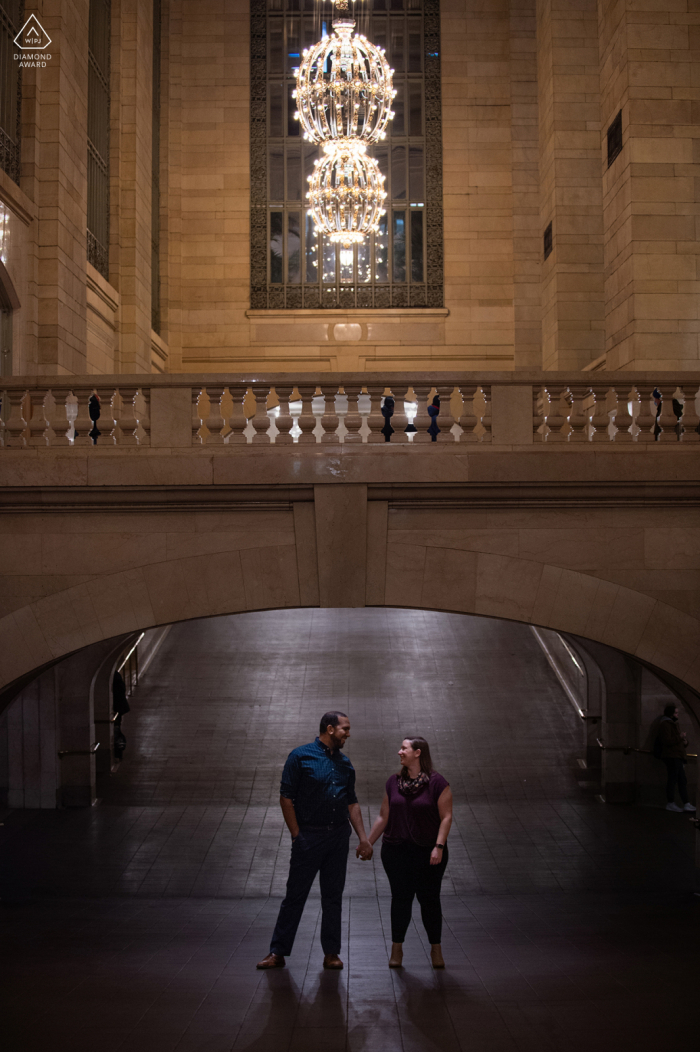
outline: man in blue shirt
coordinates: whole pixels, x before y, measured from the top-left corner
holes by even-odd
[[[355,772],[351,762],[341,751],[350,734],[350,721],[344,713],[328,712],[321,719],[319,736],[313,742],[295,749],[289,754],[283,771],[280,790],[280,803],[285,821],[292,838],[292,850],[286,896],[281,906],[268,955],[256,965],[260,969],[285,967],[285,957],[290,954],[308,895],[315,878],[319,873],[322,907],[321,943],[324,954],[324,969],[343,969],[343,964],[339,956],[341,940],[342,897],[345,883],[351,823],[359,839],[356,856],[364,860],[372,859],[372,848],[368,841],[355,791]]]

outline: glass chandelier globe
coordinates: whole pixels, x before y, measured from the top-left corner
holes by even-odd
[[[318,143],[341,138],[355,138],[370,144],[385,138],[388,121],[394,116],[391,105],[396,94],[392,81],[393,73],[386,59],[384,50],[378,48],[362,35],[352,35],[356,23],[348,17],[334,21],[332,36],[326,35],[313,47],[304,51],[296,79],[297,88],[293,94],[298,106],[295,116],[302,124],[304,138],[308,141]]]
[[[327,236],[331,242],[338,243],[345,249],[363,240],[365,236],[378,230],[380,217],[385,214],[383,203],[386,197],[384,178],[376,160],[366,155],[366,145],[358,139],[346,139],[324,143],[323,156],[316,161],[313,174],[309,178],[309,190],[306,196],[309,203],[309,213],[315,221],[317,234]]]

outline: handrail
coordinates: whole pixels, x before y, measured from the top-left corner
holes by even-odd
[[[62,750],[58,751],[58,757],[62,759],[67,756],[88,755],[95,754],[99,748],[99,742],[94,742],[90,749],[84,750]]]
[[[606,746],[600,738],[596,738],[596,742],[599,748],[603,751],[617,751],[622,752],[626,755],[634,753],[653,756],[655,755],[652,750],[647,750],[629,746]],[[685,759],[697,759],[699,754],[687,753]]]

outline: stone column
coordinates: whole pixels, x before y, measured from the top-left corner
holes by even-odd
[[[700,313],[697,280],[698,272],[697,181],[700,174],[700,104],[697,100],[697,58],[700,45],[700,15],[691,0],[653,0],[643,5],[624,0],[613,3],[598,1],[601,60],[601,100],[605,237],[605,302],[607,369],[695,369],[700,355]],[[608,167],[606,130],[621,110],[623,150]]]
[[[51,668],[27,685],[11,703],[2,717],[3,731],[1,735],[3,750],[6,754],[2,787],[6,793],[5,805],[10,808],[56,808],[59,782],[58,736],[58,720],[55,669]]]
[[[36,273],[38,299],[37,360],[34,371],[54,375],[86,372],[86,290],[88,3],[84,0],[45,0],[38,15],[52,42],[49,49],[51,57],[46,66],[27,77],[31,123],[23,125],[22,153],[27,162],[23,183],[38,206],[38,258]]]
[[[120,372],[151,372],[151,211],[153,7],[151,3],[141,3],[136,0],[112,0],[112,86],[111,109],[111,212],[110,279],[120,294]]]
[[[510,13],[511,143],[512,167],[514,359],[514,368],[541,367],[541,347],[542,340],[540,296],[540,228],[538,145],[538,100],[537,77],[536,0],[511,0]]]
[[[540,238],[551,222],[554,248],[542,265],[542,366],[546,369],[579,370],[604,354],[602,191],[600,145],[598,30],[596,0],[538,0],[537,9],[540,158]],[[541,259],[545,253],[540,239]]]
[[[600,738],[603,742],[601,783],[603,796],[607,803],[634,803],[637,798],[637,755],[633,750],[639,747],[641,732],[641,668],[633,659],[607,646],[585,639],[585,648],[597,664],[604,680],[604,697]]]

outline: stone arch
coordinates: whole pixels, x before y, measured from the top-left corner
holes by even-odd
[[[481,615],[532,624],[578,635],[618,649],[672,674],[696,689],[700,688],[699,620],[651,596],[584,573],[524,559],[438,548],[430,549],[430,564],[416,567],[408,545],[402,563],[389,561],[384,602],[368,604]],[[296,608],[318,604],[301,602],[296,553],[293,544],[248,550],[244,561],[238,551],[176,558],[106,575],[42,597],[0,619],[0,690],[32,672],[84,647],[129,632],[190,619],[268,609]]]

